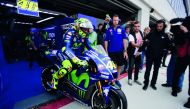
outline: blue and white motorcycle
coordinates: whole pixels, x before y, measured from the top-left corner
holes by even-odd
[[[50,57],[51,59],[55,58],[53,63],[45,68],[42,72],[42,84],[44,88],[47,92],[54,92],[58,90],[62,92],[64,93],[62,94],[68,95],[81,103],[87,104],[87,105],[92,107],[92,109],[127,109],[127,100],[125,95],[121,89],[121,88],[117,86],[114,82],[115,77],[117,77],[117,72],[114,64],[103,48],[102,46],[95,46],[95,51],[89,50],[85,51],[84,56],[79,58],[84,59],[89,63],[89,67],[85,69],[83,68],[75,68],[65,76],[59,80],[58,89],[56,90],[50,87],[47,83],[51,81],[52,81],[52,74],[56,72],[61,66],[61,62],[57,61],[56,58],[55,51],[52,52]]]

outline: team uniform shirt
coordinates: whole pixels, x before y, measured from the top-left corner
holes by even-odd
[[[123,39],[126,39],[127,41],[127,36],[125,30],[120,26],[118,26],[115,30],[114,27],[107,28],[109,29],[106,31],[106,34],[105,41],[108,41],[108,52],[122,52],[124,48],[123,47]]]

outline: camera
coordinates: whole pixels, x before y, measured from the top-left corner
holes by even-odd
[[[185,17],[187,18],[175,18],[171,20],[170,21],[171,24],[175,24],[179,22],[181,22],[183,26],[187,27],[188,30],[190,30],[190,16]]]
[[[170,31],[171,32],[173,33],[174,37],[174,41],[175,45],[180,45],[184,43],[186,38],[190,38],[190,36],[188,35],[184,35],[184,32],[180,29],[180,25],[172,25]],[[181,25],[185,26],[190,32],[190,16],[189,16],[185,18],[175,18],[171,20],[170,21],[171,24],[175,24],[180,22],[181,24]]]

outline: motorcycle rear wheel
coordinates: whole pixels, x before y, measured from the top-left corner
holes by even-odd
[[[58,69],[58,68],[51,66],[47,67],[42,71],[41,79],[43,88],[44,88],[46,92],[51,93],[52,93],[56,90],[52,88],[47,84],[49,81],[49,84],[52,80],[52,74],[56,72]]]

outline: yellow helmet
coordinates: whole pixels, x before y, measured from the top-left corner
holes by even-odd
[[[89,29],[93,29],[93,25],[92,25],[91,21],[87,20],[89,19],[84,18],[80,18],[76,20],[75,21],[76,25],[77,25],[80,27],[79,31],[79,35],[83,37],[87,37],[88,32],[84,31],[84,29],[88,29],[89,32]]]

